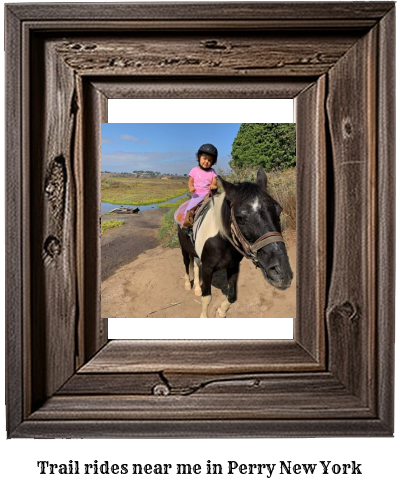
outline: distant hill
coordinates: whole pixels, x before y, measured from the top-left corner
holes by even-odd
[[[176,179],[180,180],[182,179],[186,180],[189,175],[179,175],[175,174],[163,173],[152,171],[134,171],[129,173],[127,172],[118,173],[116,172],[102,171],[101,174],[102,177],[120,177],[131,178],[154,179]]]

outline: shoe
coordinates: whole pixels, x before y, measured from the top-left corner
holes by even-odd
[[[183,227],[182,229],[187,235],[191,237],[193,235],[193,231],[192,228]]]

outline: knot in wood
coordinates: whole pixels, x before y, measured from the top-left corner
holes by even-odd
[[[96,49],[97,47],[97,45],[95,44],[89,44],[84,46],[84,50],[89,51],[87,50],[91,51]]]
[[[206,40],[201,42],[201,43],[206,49],[225,50],[227,49],[227,46],[224,45],[213,39],[214,40]]]
[[[54,236],[49,236],[46,240],[44,244],[44,250],[47,256],[51,257],[52,258],[60,254],[61,252],[61,245],[59,240]]]
[[[170,394],[170,388],[165,384],[158,384],[154,386],[152,391],[153,393],[153,395],[162,396],[166,396]]]
[[[353,130],[353,126],[350,120],[346,119],[343,123],[343,136],[347,138],[352,136]]]
[[[45,191],[48,197],[51,198],[53,194],[56,190],[56,187],[53,181],[47,181],[46,188],[45,186]]]
[[[347,301],[342,304],[339,307],[340,312],[344,315],[345,315],[348,320],[353,321],[357,317],[358,313],[356,308],[351,302]]]
[[[357,324],[359,319],[360,314],[360,310],[354,304],[349,301],[346,301],[341,304],[337,304],[332,306],[330,310],[327,312],[328,316],[328,321],[332,324],[336,324],[342,323],[342,318],[345,323]]]

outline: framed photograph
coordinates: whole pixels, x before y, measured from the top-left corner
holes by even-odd
[[[292,335],[296,303],[296,126],[293,122],[293,100],[245,100],[247,107],[228,100],[212,100],[211,121],[203,99],[192,100],[184,110],[173,100],[143,100],[142,110],[136,100],[124,100],[121,117],[131,121],[122,123],[110,111],[109,122],[101,126],[101,317],[112,319],[108,323],[108,338],[205,338],[285,338],[284,333],[276,334],[273,325],[281,332],[287,327]],[[198,256],[211,265],[212,273],[208,278],[212,290],[206,312],[208,320],[200,324],[190,320],[201,317],[203,305],[199,286],[201,268],[188,252],[182,255],[182,244],[191,249],[191,242],[211,239],[224,229],[220,224],[216,233],[212,222],[221,220],[223,206],[230,205],[224,190],[225,182],[235,185],[235,191],[251,191],[240,210],[239,203],[234,205],[237,216],[241,210],[246,218],[253,218],[253,223],[241,217],[240,224],[253,243],[267,232],[281,231],[279,241],[261,239],[266,245],[254,253],[245,250],[245,244],[231,242],[225,237],[209,251],[197,247]],[[286,265],[287,283],[280,279],[274,282],[267,273],[269,261],[272,274],[278,258]],[[260,159],[266,172],[266,188],[255,186]],[[200,160],[200,149],[214,151],[216,155],[211,167],[203,169],[201,164],[209,165],[207,152]],[[245,120],[253,114],[263,118],[264,122],[233,123],[234,117]],[[225,262],[212,261],[214,253],[219,251]],[[230,234],[231,216],[228,210],[225,224]],[[150,323],[142,323],[130,318],[151,318]],[[229,286],[226,268],[234,269]],[[219,317],[229,317],[229,323],[221,324]],[[246,326],[242,327],[242,319],[248,319]],[[215,178],[213,191],[208,189]],[[124,337],[121,328],[129,330]],[[213,246],[214,239],[204,245]],[[175,120],[189,120],[183,124]],[[225,258],[230,251],[230,260]]]
[[[179,4],[52,4],[10,4],[6,6],[6,113],[7,209],[6,225],[7,418],[9,438],[176,437],[393,436],[394,307],[394,195],[395,136],[394,89],[395,6],[393,2],[257,3],[187,3],[183,10]],[[281,98],[294,100],[297,126],[297,269],[296,312],[293,340],[108,340],[107,323],[100,313],[100,149],[101,123],[107,122],[107,100],[112,99],[226,99],[231,100]]]

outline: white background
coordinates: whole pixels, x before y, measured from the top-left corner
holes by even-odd
[[[133,486],[197,485],[203,487],[204,481],[209,485],[250,485],[301,486],[340,485],[362,486],[371,483],[389,486],[398,485],[399,476],[397,471],[399,447],[398,438],[351,438],[289,439],[183,440],[6,440],[5,425],[5,410],[0,417],[3,435],[0,443],[1,451],[1,476],[3,485],[27,483],[31,486],[56,485],[69,485],[72,481],[75,486],[107,484]],[[282,460],[297,463],[316,463],[321,460],[330,460],[334,463],[349,463],[353,460],[362,464],[363,475],[334,476],[317,474],[310,476],[304,474],[287,476],[274,474],[271,480],[262,475],[232,475],[214,476],[206,475],[178,476],[174,474],[166,476],[149,475],[140,477],[131,475],[117,476],[106,475],[88,476],[61,476],[39,475],[36,462],[40,460],[48,460],[53,463],[66,463],[70,460],[79,460],[81,464],[107,460],[111,463],[188,463],[206,465],[207,460],[225,465],[228,460],[235,460],[241,463],[277,463]],[[1,289],[1,306],[4,310],[4,270],[2,270]],[[4,88],[4,54],[2,51],[1,82]],[[4,403],[4,376],[2,372],[0,388]],[[1,232],[1,249],[4,256],[4,232]],[[1,350],[4,350],[4,334],[0,334],[1,338]],[[1,185],[4,186],[3,175],[1,171]],[[1,213],[2,224],[4,227],[4,218]],[[398,409],[396,405],[396,417],[398,417]]]

